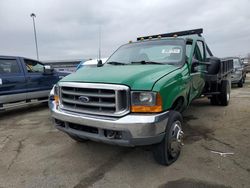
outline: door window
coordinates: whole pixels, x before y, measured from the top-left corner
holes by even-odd
[[[197,43],[194,50],[193,58],[199,61],[204,61],[204,53],[203,52],[205,51],[201,51],[199,46],[198,43]]]
[[[242,67],[241,63],[239,59],[233,59],[233,67],[236,68],[241,68]]]
[[[188,41],[186,44],[186,56],[189,60],[191,58],[189,57],[193,57],[191,55],[192,45],[192,41]]]
[[[27,72],[32,73],[43,73],[44,71],[44,65],[36,61],[30,60],[26,60],[28,59],[24,60],[26,66]]]
[[[204,45],[202,41],[197,41],[197,46],[199,51],[200,57],[200,59],[198,60],[204,61],[205,57],[205,54]]]
[[[0,59],[0,74],[18,73],[20,73],[20,71],[17,61],[14,59]]]
[[[209,58],[213,56],[213,55],[208,46],[206,44],[206,58]]]

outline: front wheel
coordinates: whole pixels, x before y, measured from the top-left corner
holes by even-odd
[[[154,146],[153,151],[154,157],[156,161],[160,164],[168,166],[177,160],[180,154],[183,143],[183,134],[182,127],[183,121],[182,117],[180,113],[176,111],[170,111],[167,125],[164,138],[160,143]]]

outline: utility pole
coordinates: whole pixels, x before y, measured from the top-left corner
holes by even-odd
[[[30,16],[32,17],[33,23],[34,32],[35,42],[36,50],[37,60],[39,60],[38,46],[37,41],[36,28],[35,23],[35,19],[36,15],[33,13],[31,13]]]
[[[101,60],[101,25],[99,25],[99,48],[98,59]]]

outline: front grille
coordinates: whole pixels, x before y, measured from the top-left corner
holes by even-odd
[[[129,90],[127,86],[116,85],[110,84],[99,84],[77,83],[70,83],[66,82],[68,83],[63,83],[59,85],[60,91],[60,108],[70,111],[80,113],[100,115],[120,116],[123,115],[129,111],[129,105],[128,101],[129,97]]]

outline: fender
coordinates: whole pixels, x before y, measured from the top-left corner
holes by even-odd
[[[187,97],[189,92],[190,92],[190,80],[188,66],[184,66],[179,69],[176,70],[157,81],[154,86],[153,91],[157,91],[161,94],[163,102],[163,110],[165,110],[170,109],[173,104],[178,97],[184,97],[184,103],[185,107],[188,103],[187,101],[188,101]]]

